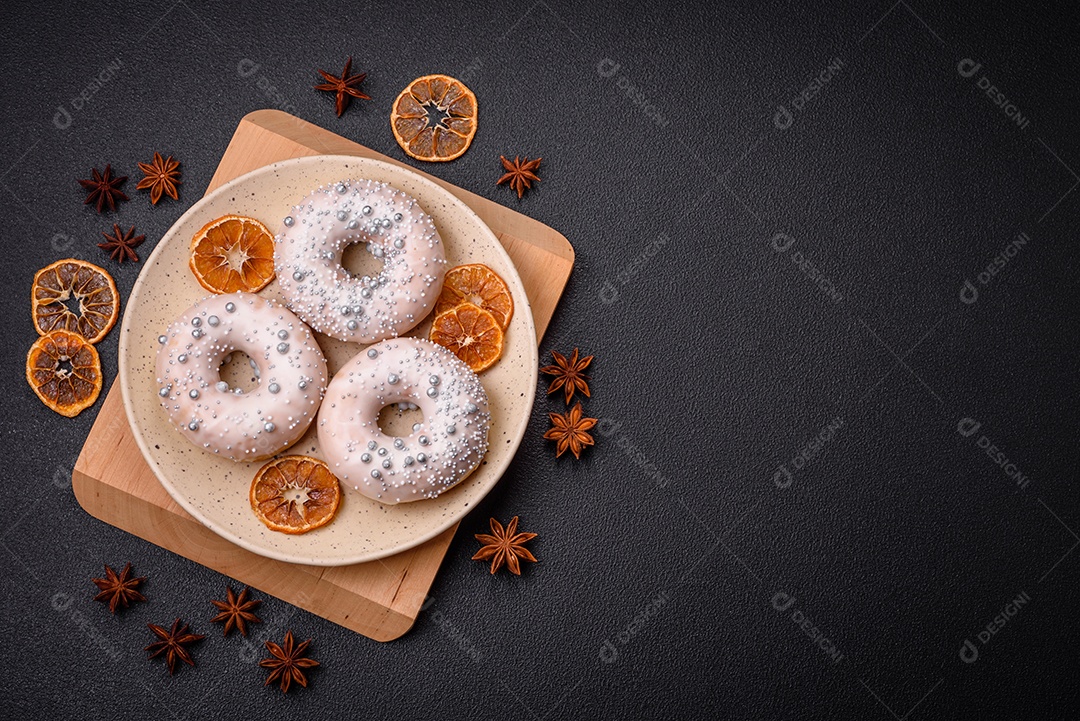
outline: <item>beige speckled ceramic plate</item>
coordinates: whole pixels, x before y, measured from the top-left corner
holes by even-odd
[[[536,388],[538,362],[535,329],[525,290],[512,262],[492,231],[465,204],[432,182],[408,170],[379,161],[348,156],[315,156],[282,161],[239,177],[194,204],[165,235],[146,262],[128,300],[119,343],[120,382],[129,423],[147,461],[171,496],[187,511],[217,534],[255,553],[287,562],[325,566],[355,564],[395,554],[429,540],[461,519],[492,489],[510,462],[525,432]],[[478,262],[487,264],[506,280],[516,304],[501,360],[480,376],[489,396],[493,417],[489,451],[482,465],[462,483],[435,499],[393,506],[382,505],[348,489],[336,518],[326,527],[296,537],[269,531],[252,513],[248,499],[249,484],[261,464],[235,463],[207,453],[191,444],[171,426],[158,402],[154,367],[158,336],[177,315],[206,294],[188,269],[189,240],[206,222],[233,212],[260,219],[275,233],[294,203],[314,187],[347,178],[368,178],[386,182],[414,196],[433,218],[444,242],[450,266]],[[367,346],[345,343],[317,334],[332,373]],[[287,452],[320,456],[315,426]],[[407,427],[413,420],[397,411],[386,419],[388,432]],[[369,261],[362,251],[346,253],[345,265],[355,272]],[[259,294],[280,301],[276,281]],[[430,318],[409,334],[426,337]]]

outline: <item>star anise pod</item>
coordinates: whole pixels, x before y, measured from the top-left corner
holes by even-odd
[[[352,59],[350,55],[339,78],[321,69],[316,69],[326,82],[314,86],[316,90],[336,93],[336,113],[339,118],[351,102],[352,98],[365,99],[372,99],[356,87],[366,79],[366,72],[355,75],[350,75]]]
[[[272,669],[263,686],[278,682],[283,693],[287,693],[293,681],[306,688],[308,682],[302,670],[319,666],[319,662],[304,656],[305,652],[310,643],[310,639],[299,644],[294,644],[294,638],[291,630],[286,632],[282,646],[268,640],[264,642],[266,649],[271,653],[271,657],[260,661],[259,665],[264,668]]]
[[[251,610],[261,604],[261,600],[253,599],[248,601],[249,588],[245,587],[238,596],[234,593],[231,587],[227,587],[227,601],[210,600],[212,604],[220,611],[210,622],[225,622],[223,635],[227,636],[234,627],[238,629],[243,636],[247,637],[247,631],[245,623],[261,623],[261,619]]]
[[[114,223],[114,235],[102,233],[107,242],[98,244],[98,247],[108,252],[112,259],[122,264],[125,259],[137,262],[140,260],[133,249],[145,240],[145,235],[134,236],[135,229],[133,225],[126,233],[122,232],[119,226]]]
[[[187,625],[177,618],[172,625],[171,629],[167,631],[163,628],[154,624],[147,624],[148,627],[160,640],[148,645],[144,650],[151,652],[148,658],[152,659],[164,654],[167,667],[170,675],[174,674],[179,660],[191,666],[195,664],[187,645],[205,639],[204,635],[190,633]]]
[[[144,173],[145,177],[137,183],[136,190],[150,189],[151,193],[150,197],[152,204],[156,205],[165,193],[174,200],[178,200],[177,185],[181,184],[179,168],[180,163],[169,156],[164,160],[160,154],[155,151],[152,163],[138,163],[138,168]]]
[[[514,575],[521,575],[520,558],[534,563],[538,561],[529,550],[524,547],[525,543],[537,537],[537,533],[517,532],[519,519],[516,515],[507,525],[505,529],[494,517],[490,519],[491,534],[475,534],[475,538],[483,545],[471,560],[484,560],[491,559],[491,568],[490,573],[495,574],[504,564]]]
[[[557,441],[557,458],[569,449],[573,453],[576,459],[580,459],[580,454],[584,447],[594,445],[594,438],[587,432],[597,424],[598,419],[592,418],[584,418],[581,403],[579,402],[566,414],[552,413],[548,414],[553,426],[545,433],[544,438]]]
[[[103,212],[106,203],[111,211],[116,211],[116,202],[129,200],[128,198],[118,187],[126,181],[127,176],[111,177],[111,165],[107,163],[104,173],[99,173],[96,168],[92,168],[92,180],[79,179],[78,182],[89,192],[83,204],[96,203],[96,208],[99,213]]]
[[[146,601],[145,597],[135,589],[147,579],[143,577],[132,577],[132,567],[129,561],[119,575],[109,565],[105,565],[106,578],[97,578],[91,579],[101,591],[93,599],[107,604],[111,613],[115,614],[119,607],[127,608],[132,601]]]
[[[507,172],[498,180],[497,185],[508,181],[511,188],[517,192],[519,199],[521,199],[525,191],[531,187],[531,181],[539,182],[540,178],[534,172],[539,168],[542,158],[538,158],[530,161],[527,156],[523,163],[517,155],[513,161],[509,161],[505,156],[499,156],[503,166]]]
[[[556,351],[551,351],[552,356],[555,363],[541,368],[541,372],[555,377],[547,392],[550,394],[562,388],[564,392],[566,405],[568,405],[576,391],[580,391],[587,397],[592,397],[588,385],[589,376],[583,372],[590,364],[594,356],[590,355],[579,359],[579,351],[576,347],[569,359]]]

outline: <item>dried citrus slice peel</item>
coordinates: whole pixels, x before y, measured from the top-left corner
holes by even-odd
[[[438,315],[464,303],[471,303],[491,313],[504,331],[507,328],[514,312],[514,303],[508,287],[503,279],[486,265],[480,264],[469,264],[452,268],[447,272],[442,290],[433,311]]]
[[[74,417],[95,402],[101,390],[103,383],[99,355],[91,343],[80,334],[63,330],[55,330],[37,339],[28,353],[26,364],[26,378],[31,387],[44,404],[54,411],[66,417]]]
[[[250,489],[250,503],[257,517],[271,530],[289,534],[301,534],[322,527],[332,520],[340,504],[341,496],[339,482],[325,462],[308,456],[290,455],[271,461],[260,468],[252,482]]]
[[[226,215],[211,221],[192,237],[189,266],[202,288],[215,293],[230,293],[239,291],[256,292],[267,286],[274,278],[274,237],[264,224],[253,218],[235,215]]]
[[[480,372],[488,368],[496,362],[502,354],[504,337],[502,329],[494,316],[489,312],[471,303],[463,303],[435,317],[429,336],[430,340],[448,349],[464,362],[475,372]]]
[[[436,74],[423,76],[412,81],[399,95],[393,104],[390,121],[393,133],[398,143],[409,156],[423,161],[449,161],[461,156],[471,144],[477,128],[477,102],[474,93],[459,81],[449,76]]]
[[[115,324],[119,315],[119,295],[113,279],[104,269],[85,261],[74,259],[66,259],[55,262],[35,273],[32,290],[32,315],[35,328],[40,336],[56,330],[64,330],[81,335],[87,342],[94,344],[101,340]],[[78,300],[78,314],[67,307],[67,301]]]

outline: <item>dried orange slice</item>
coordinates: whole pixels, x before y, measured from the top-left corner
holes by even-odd
[[[504,334],[493,314],[471,303],[464,303],[436,316],[429,334],[430,340],[449,349],[475,372],[483,371],[495,363],[502,354]]]
[[[332,520],[340,504],[341,494],[338,480],[325,462],[308,456],[290,455],[271,461],[260,468],[252,482],[250,489],[250,503],[257,517],[270,529],[289,534],[301,534],[322,527]]]
[[[96,401],[103,384],[99,355],[91,343],[80,334],[63,330],[55,330],[37,339],[28,353],[26,364],[26,378],[31,387],[46,406],[64,416],[73,418]]]
[[[513,299],[504,280],[487,266],[482,264],[470,264],[454,267],[447,272],[442,290],[433,311],[438,315],[464,303],[470,303],[490,312],[503,330],[507,328],[514,311]]]
[[[239,291],[256,292],[267,286],[274,279],[274,237],[264,224],[253,218],[235,215],[226,215],[212,221],[195,234],[192,240],[189,266],[202,287],[214,293],[230,293]]]
[[[398,143],[409,156],[423,161],[450,161],[460,156],[467,150],[475,135],[477,127],[477,102],[474,93],[459,81],[449,76],[436,74],[423,76],[412,81],[399,95],[393,105],[390,120],[393,133]]]
[[[79,259],[66,259],[53,263],[35,273],[32,290],[32,315],[35,328],[41,336],[55,330],[64,330],[79,334],[93,345],[101,340],[116,323],[119,313],[119,294],[112,278],[103,268]],[[73,299],[78,300],[79,314],[69,309],[66,303]]]

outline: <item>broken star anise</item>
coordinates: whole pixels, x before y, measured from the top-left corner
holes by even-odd
[[[138,168],[144,173],[145,177],[137,183],[136,190],[150,189],[151,204],[156,205],[164,193],[176,201],[178,197],[177,185],[181,184],[179,168],[180,163],[169,156],[164,160],[160,154],[155,151],[152,163],[138,163]]]
[[[97,578],[91,579],[101,591],[93,599],[107,604],[111,613],[115,614],[119,607],[127,608],[132,601],[146,601],[145,597],[135,589],[147,579],[143,577],[132,577],[132,567],[129,561],[119,575],[109,565],[105,565],[106,578]]]
[[[261,619],[251,610],[261,604],[261,600],[254,599],[248,600],[249,589],[245,587],[238,595],[234,593],[231,587],[227,587],[227,601],[210,600],[212,604],[220,611],[210,622],[224,622],[224,634],[226,637],[235,626],[243,636],[247,637],[247,629],[244,623],[261,623]]]
[[[310,643],[310,639],[299,644],[295,644],[291,630],[286,632],[282,646],[267,640],[263,643],[271,654],[270,658],[263,659],[258,663],[261,667],[271,669],[264,686],[278,682],[283,693],[287,693],[293,680],[303,687],[307,687],[307,679],[302,670],[319,666],[319,662],[304,656],[305,652]]]
[[[598,419],[583,417],[582,404],[579,402],[566,414],[554,413],[548,414],[553,426],[545,433],[544,438],[557,441],[557,458],[569,449],[573,453],[576,459],[580,459],[580,454],[585,447],[594,445],[594,438],[587,432],[597,424]]]
[[[111,211],[116,211],[116,202],[129,200],[128,198],[118,187],[126,181],[127,176],[112,177],[111,165],[107,164],[103,173],[99,173],[96,168],[92,168],[92,180],[79,179],[78,181],[85,190],[89,191],[84,204],[96,203],[96,209],[100,214],[107,204]]]
[[[151,652],[148,658],[152,659],[164,654],[167,667],[170,675],[174,675],[178,662],[182,661],[191,666],[195,664],[187,645],[205,639],[204,635],[190,633],[187,625],[177,618],[169,631],[154,624],[147,624],[148,627],[160,640],[148,645],[144,650]]]
[[[555,364],[539,368],[542,373],[555,376],[547,392],[551,394],[563,388],[566,403],[568,406],[576,390],[580,391],[587,397],[592,397],[588,385],[589,376],[584,373],[593,359],[592,355],[579,359],[579,350],[575,348],[569,359],[556,351],[551,351]]]
[[[144,235],[134,236],[135,229],[133,225],[126,233],[121,231],[120,227],[114,223],[114,233],[111,237],[108,233],[102,233],[107,242],[98,244],[98,247],[109,253],[112,259],[122,264],[125,259],[135,262],[140,261],[134,249],[146,239]]]
[[[372,99],[359,90],[357,86],[366,79],[366,72],[350,76],[352,59],[350,55],[339,78],[321,69],[316,69],[326,82],[314,86],[316,90],[335,93],[336,97],[335,104],[336,113],[339,118],[348,107],[353,98],[364,99]]]
[[[515,515],[505,528],[494,518],[490,519],[491,534],[474,534],[476,539],[483,545],[471,560],[491,560],[490,574],[494,574],[504,565],[515,575],[521,575],[520,559],[535,562],[538,561],[529,550],[524,547],[525,543],[537,537],[538,534],[526,532],[517,533],[519,518]]]
[[[508,182],[511,188],[517,192],[519,199],[521,199],[525,191],[531,187],[531,181],[539,182],[540,178],[534,172],[539,168],[542,158],[537,158],[530,161],[527,156],[524,162],[516,155],[514,161],[509,161],[505,156],[499,156],[503,166],[507,172],[498,180],[497,184]]]

